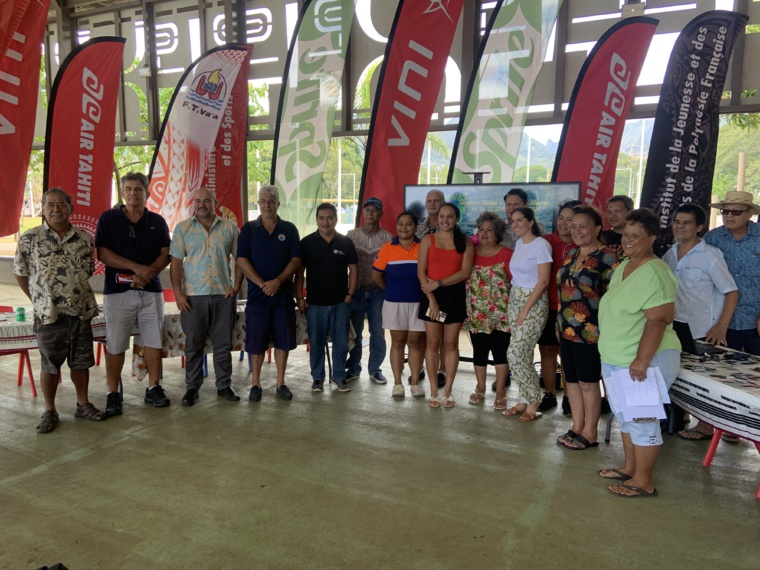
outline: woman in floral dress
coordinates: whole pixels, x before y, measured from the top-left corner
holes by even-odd
[[[493,405],[494,409],[501,410],[506,409],[506,381],[508,372],[507,353],[510,337],[507,319],[507,308],[510,285],[509,264],[513,251],[500,245],[504,235],[505,223],[497,213],[486,211],[479,216],[476,221],[478,243],[475,252],[472,274],[466,283],[467,297],[467,319],[463,327],[469,334],[474,349],[473,362],[477,383],[474,391],[469,398],[469,404],[479,404],[484,400],[486,389],[486,370],[489,352],[492,356],[496,371],[496,395]]]
[[[597,431],[601,410],[601,395],[599,383],[601,376],[601,362],[597,344],[599,337],[598,312],[600,300],[608,288],[612,274],[619,262],[616,253],[602,243],[599,237],[602,227],[602,215],[592,206],[575,206],[571,226],[572,238],[578,247],[567,255],[557,275],[559,294],[558,324],[560,340],[560,351],[565,377],[566,391],[572,410],[572,428],[558,438],[557,442],[572,450],[583,450],[598,446]]]

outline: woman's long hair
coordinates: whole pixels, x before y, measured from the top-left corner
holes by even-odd
[[[461,214],[457,205],[451,202],[446,202],[439,208],[439,215],[442,208],[447,206],[452,208],[455,213],[457,223],[454,228],[453,233],[453,239],[456,251],[461,254],[466,250],[467,242],[467,237],[461,229],[458,224],[461,218]]]

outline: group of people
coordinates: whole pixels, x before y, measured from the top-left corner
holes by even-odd
[[[381,369],[386,357],[385,330],[391,334],[392,397],[404,397],[403,364],[408,356],[410,395],[425,398],[425,372],[429,381],[428,406],[454,408],[452,388],[459,364],[459,335],[463,327],[471,339],[476,383],[468,402],[476,406],[485,400],[487,364],[496,366],[494,409],[529,423],[557,404],[555,389],[559,354],[573,423],[556,441],[570,451],[598,447],[597,432],[601,409],[600,379],[624,368],[633,380],[645,379],[648,367],[659,367],[668,385],[677,378],[680,344],[672,326],[674,318],[688,323],[694,337],[760,355],[760,264],[752,263],[760,253],[760,231],[751,219],[760,209],[748,192],[729,192],[724,202],[711,205],[722,210],[724,225],[699,238],[707,220],[704,210],[688,203],[678,208],[672,225],[676,242],[661,259],[654,253],[661,222],[649,209],[634,209],[629,197],[615,195],[607,205],[606,217],[612,229],[604,231],[602,213],[573,199],[560,205],[555,231],[546,235],[521,188],[511,189],[504,198],[506,221],[497,212],[484,212],[477,218],[474,238],[459,229],[460,209],[436,189],[426,195],[427,216],[420,220],[411,210],[398,215],[395,236],[381,227],[383,203],[373,196],[363,203],[363,225],[343,235],[336,231],[337,210],[327,202],[316,208],[317,230],[301,239],[295,225],[278,217],[279,193],[275,186],[261,186],[258,198],[260,216],[241,228],[216,214],[215,195],[203,187],[194,196],[194,215],[178,224],[171,237],[164,218],[146,209],[149,184],[144,174],[128,173],[122,180],[122,203],[102,214],[94,237],[98,260],[105,265],[106,369],[108,392],[103,413],[88,400],[88,370],[94,363],[90,322],[98,310],[89,281],[94,269],[93,245],[87,233],[71,225],[72,199],[59,187],[43,195],[43,224],[21,236],[13,272],[34,307],[34,324],[41,355],[45,411],[36,429],[43,434],[54,430],[59,421],[54,399],[61,367],[67,359],[78,396],[75,417],[98,421],[123,413],[120,377],[133,328],[138,326],[149,376],[144,401],[160,408],[171,404],[160,383],[164,299],[159,275],[167,265],[186,340],[185,407],[196,404],[203,381],[204,344],[211,336],[217,396],[233,401],[241,399],[232,387],[231,337],[242,281],[247,278],[246,349],[251,358],[250,402],[262,400],[261,371],[265,351],[273,346],[277,371],[276,396],[288,401],[294,396],[285,383],[288,353],[296,347],[296,313],[306,314],[313,393],[323,392],[325,380],[344,393],[361,374],[365,319],[369,329],[368,377],[379,385],[388,382]],[[626,422],[612,402],[623,436],[625,464],[598,472],[601,477],[618,481],[609,490],[624,497],[655,495],[652,473],[662,441],[658,422]],[[702,423],[680,434],[687,439],[709,438],[711,427]],[[544,395],[533,362],[535,346],[539,346]],[[505,390],[512,378],[517,385],[517,398],[509,407]],[[324,373],[328,337],[332,344],[330,377]]]

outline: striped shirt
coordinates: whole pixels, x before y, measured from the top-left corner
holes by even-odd
[[[414,241],[408,251],[400,244],[397,236],[391,242],[383,245],[374,263],[373,270],[385,273],[386,285],[385,300],[391,302],[405,303],[420,302],[420,285],[417,274],[417,264],[420,240],[415,237]]]

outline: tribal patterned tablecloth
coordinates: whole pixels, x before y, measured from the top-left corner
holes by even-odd
[[[760,441],[760,357],[748,355],[727,350],[723,354],[699,356],[682,353],[679,376],[671,388],[670,395],[674,402],[699,419],[725,431],[756,441]],[[744,360],[731,359],[732,354],[748,358]]]

